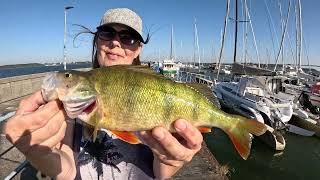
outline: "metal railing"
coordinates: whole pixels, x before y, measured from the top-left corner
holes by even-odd
[[[213,86],[214,84],[210,76],[202,74],[194,73],[193,72],[179,71],[178,78],[179,81],[192,83],[196,83],[205,84],[209,86]]]
[[[12,171],[3,179],[6,180],[10,180],[12,179],[24,169],[24,168],[30,163],[26,160],[21,163]],[[4,121],[10,118],[15,115],[15,111],[13,112],[11,112],[5,115],[0,118],[0,122]],[[0,158],[12,150],[15,146],[13,145],[11,146],[1,153],[0,154]]]

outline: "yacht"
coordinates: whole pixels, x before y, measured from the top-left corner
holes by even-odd
[[[159,68],[160,68],[160,73],[167,77],[175,79],[178,73],[179,69],[178,63],[177,65],[172,59],[167,59],[165,60],[164,60],[162,64],[161,64]]]
[[[284,150],[286,143],[284,137],[276,130],[282,129],[286,129],[286,123],[291,119],[293,112],[291,103],[283,102],[271,96],[265,87],[261,82],[254,78],[250,77],[241,77],[238,82],[220,82],[215,85],[214,91],[216,94],[222,107],[222,108],[231,110],[232,111],[248,118],[255,119],[260,122],[265,124],[268,128],[267,132],[262,136],[258,136],[262,141],[271,147],[276,150]]]
[[[293,112],[292,108],[292,104],[288,102],[284,102],[272,96],[262,83],[258,80],[254,78],[250,77],[243,77],[237,82],[221,82],[216,84],[215,91],[220,101],[227,106],[233,108],[241,114],[249,114],[250,117],[259,121],[263,123],[267,124],[276,129],[280,129],[285,128],[285,124],[290,120]]]

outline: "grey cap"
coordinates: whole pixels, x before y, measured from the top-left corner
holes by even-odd
[[[141,37],[142,40],[142,21],[139,15],[138,15],[134,12],[131,10],[127,8],[116,8],[114,9],[110,9],[107,11],[105,13],[101,20],[99,28],[100,27],[109,24],[117,23],[118,24],[122,24],[127,26],[135,30]]]

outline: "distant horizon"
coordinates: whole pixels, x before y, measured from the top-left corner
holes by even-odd
[[[32,62],[16,64],[8,64],[0,65],[1,66],[9,66],[20,65],[37,64],[44,64],[42,65],[49,64],[63,64],[63,61],[58,61],[60,62],[47,62],[43,63],[39,62]],[[93,63],[90,61],[74,61],[70,62],[67,62],[67,64],[82,63]],[[320,65],[310,64],[311,65],[304,64],[300,65],[304,67],[312,66],[316,67],[320,67]],[[155,62],[159,62],[159,61],[145,60],[141,60],[142,63]],[[194,63],[193,61],[182,62],[178,60],[173,61],[176,62],[180,62],[184,64],[187,63]],[[202,64],[216,64],[216,62],[199,62]],[[261,65],[274,65],[276,64],[272,63],[267,64],[261,63]],[[223,63],[221,64],[225,64],[229,65],[234,63],[232,62],[226,62],[228,63]],[[288,63],[283,65],[290,65],[295,66],[295,64],[292,64]],[[258,65],[258,63],[254,63],[256,62],[252,63],[248,63],[246,64],[251,64]],[[277,66],[281,66],[284,64],[277,64]],[[200,63],[196,62],[195,63],[197,65]],[[242,64],[244,64],[240,62],[241,63],[237,62],[237,63]]]

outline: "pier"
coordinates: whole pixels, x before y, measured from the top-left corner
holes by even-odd
[[[179,81],[183,82],[194,83],[198,83],[207,85],[211,87],[215,84],[214,83],[211,79],[211,76],[199,73],[193,72],[183,71],[179,71],[178,78]]]
[[[37,90],[40,89],[42,81],[46,73],[41,73],[39,74],[25,75],[6,78],[1,78],[0,81],[0,114],[8,112],[13,110],[17,105],[20,99],[31,94]]]
[[[47,73],[41,73],[39,74],[35,74],[4,78],[0,79],[0,156],[0,179],[36,179],[36,174],[37,172],[26,160],[23,154],[9,143],[6,139],[3,130],[3,125],[9,118],[13,116],[21,99],[40,89],[42,81]],[[194,157],[192,161],[183,167],[173,178],[178,180],[187,179],[228,179],[226,175],[228,171],[218,163],[218,162],[208,149],[204,142],[202,148],[198,154]],[[210,85],[211,81],[206,81],[204,77],[193,74],[190,80],[201,83]]]

